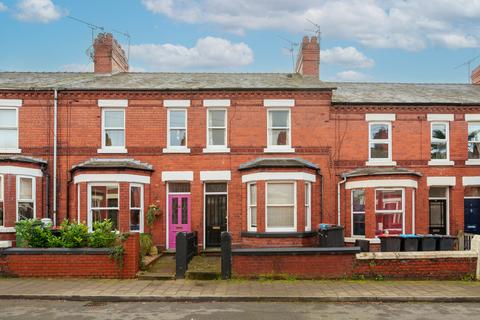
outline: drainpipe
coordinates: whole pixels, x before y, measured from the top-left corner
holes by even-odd
[[[348,178],[344,177],[343,178],[337,185],[337,216],[338,214],[337,221],[337,225],[341,226],[341,207],[340,200],[341,188],[341,184],[345,183],[347,179]]]
[[[57,128],[58,98],[58,94],[57,89],[54,89],[54,130],[53,128],[54,133],[53,148],[53,189],[52,193],[53,203],[53,225],[56,226],[57,224]]]

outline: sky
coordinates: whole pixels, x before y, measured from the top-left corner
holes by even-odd
[[[321,81],[341,81],[465,83],[469,80],[467,61],[474,59],[471,64],[472,69],[480,64],[480,0],[232,0],[0,0],[0,71],[92,71],[92,63],[88,54],[91,50],[92,30],[86,25],[71,18],[83,20],[104,29],[95,29],[94,33],[111,31],[129,53],[131,71],[144,72],[292,72],[292,47],[295,56],[303,36],[321,31]],[[125,33],[130,34],[130,46],[128,38]]]

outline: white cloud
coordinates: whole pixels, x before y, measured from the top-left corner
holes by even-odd
[[[0,2],[0,12],[5,11],[8,9],[6,5],[4,3]]]
[[[374,66],[374,60],[366,57],[363,53],[359,51],[354,47],[349,46],[344,48],[340,47],[336,47],[324,50],[321,50],[321,55],[320,55],[322,63],[330,64],[353,68],[370,68]]]
[[[93,63],[90,63],[86,64],[67,64],[60,67],[60,71],[65,72],[93,72],[94,68]]]
[[[348,81],[355,82],[362,81],[366,81],[371,80],[369,76],[363,73],[352,70],[346,70],[348,71],[343,71],[336,74],[335,79],[335,80],[342,81]]]
[[[234,1],[216,0],[141,0],[145,8],[155,14],[159,14],[184,23],[197,24],[205,23],[217,25],[223,29],[240,35],[249,30],[275,29],[303,33],[305,29],[313,29],[307,18],[320,24],[323,36],[352,40],[367,46],[378,48],[399,48],[411,51],[421,50],[432,45],[451,47],[479,47],[480,31],[476,23],[480,17],[480,0],[354,0],[238,0]],[[439,34],[451,35],[442,40]]]
[[[141,63],[143,65],[147,66],[149,70],[156,71],[166,71],[182,69],[185,70],[216,69],[225,69],[247,65],[253,63],[253,53],[249,46],[243,42],[239,43],[233,43],[226,39],[210,37],[198,39],[195,46],[190,48],[181,45],[171,44],[145,44],[131,45],[130,52],[131,59]]]
[[[16,15],[17,19],[21,21],[29,22],[33,22],[48,23],[56,20],[60,18],[64,13],[59,7],[55,6],[52,0],[21,0],[18,5],[18,11]]]

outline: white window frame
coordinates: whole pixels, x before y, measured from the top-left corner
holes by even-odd
[[[450,207],[449,203],[450,195],[450,187],[448,186],[431,186],[428,188],[441,188],[445,190],[445,196],[443,197],[431,197],[429,194],[428,199],[431,200],[445,200],[446,202],[446,218],[445,216],[446,222],[446,235],[450,235]],[[464,199],[473,198],[477,198],[475,197],[464,197]],[[429,222],[428,226],[430,227],[430,221],[427,222]],[[429,213],[429,219],[430,217],[430,211]]]
[[[16,222],[20,221],[19,220],[19,202],[29,202],[33,203],[33,219],[36,219],[37,215],[36,214],[36,178],[31,176],[19,175],[17,175],[16,178]],[[32,180],[32,199],[21,199],[20,196],[20,180],[23,179],[28,179]]]
[[[292,139],[291,135],[292,129],[291,112],[291,108],[283,107],[285,108],[267,108],[267,148],[263,151],[269,153],[293,152],[295,151],[292,147]],[[275,129],[286,129],[288,132],[288,139],[289,145],[273,145],[272,142],[271,131]],[[270,114],[273,112],[285,112],[286,110],[288,113],[288,127],[273,127],[271,123],[271,118]]]
[[[450,141],[449,122],[439,121],[432,121],[430,124],[430,158],[429,165],[454,165],[453,161],[450,161]],[[432,159],[431,156],[431,146],[434,142],[441,143],[446,143],[446,150],[447,152],[446,159]],[[446,129],[445,131],[446,135],[446,138],[444,139],[433,138],[433,129],[434,125],[444,125]]]
[[[366,212],[364,208],[364,211],[354,211],[354,192],[360,190],[364,192],[364,198],[365,196],[365,189],[361,188],[354,188],[356,189],[351,189],[351,211],[351,236],[355,238],[365,238],[365,235],[358,235],[354,234],[354,215],[357,214],[363,214],[365,218]],[[365,220],[364,223],[365,225]]]
[[[257,231],[258,221],[258,185],[255,183],[248,183],[247,186],[247,230],[250,231],[255,232]],[[255,204],[251,204],[251,195],[250,188],[251,186],[255,186],[257,198],[255,199],[257,200]],[[252,226],[252,217],[251,208],[255,207],[257,211],[257,222],[255,226]]]
[[[169,107],[167,110],[167,147],[163,149],[163,153],[190,153],[190,149],[188,147],[188,110],[186,107],[180,108],[182,107]],[[171,130],[185,130],[185,146],[170,146],[170,134]],[[170,127],[170,120],[171,112],[177,112],[181,111],[185,113],[185,122],[184,127]]]
[[[0,146],[0,153],[21,153],[21,149],[19,149],[19,108],[17,107],[0,107],[0,110],[15,110],[16,116],[16,127],[0,127],[0,129],[7,130],[16,130],[16,146],[12,148],[1,148]]]
[[[4,193],[5,185],[4,180],[4,176],[0,174],[0,201],[2,204],[0,208],[2,211],[3,216],[1,217],[2,219],[2,224],[0,224],[0,227],[3,227],[5,223],[5,210]]]
[[[102,107],[102,133],[101,142],[102,144],[101,149],[98,150],[98,153],[127,153],[126,144],[126,137],[127,139],[126,130],[126,112],[125,108],[120,108]],[[124,136],[123,146],[106,146],[106,130],[119,130],[117,131],[123,130]],[[106,112],[123,112],[123,127],[106,127]]]
[[[472,143],[479,144],[480,144],[480,140],[479,142],[472,142],[468,141],[469,128],[468,127],[471,125],[479,125],[480,127],[480,122],[478,121],[468,121],[467,124],[467,157],[468,157],[468,144]],[[467,158],[467,160],[465,163],[467,165],[480,165],[480,159],[470,158]]]
[[[121,197],[120,184],[118,183],[105,183],[97,182],[95,183],[88,183],[87,193],[88,192],[87,198],[88,206],[87,223],[88,231],[91,232],[93,231],[93,216],[92,211],[95,210],[118,210],[118,223],[117,228],[120,229],[120,205]],[[116,187],[118,188],[118,207],[98,207],[92,208],[91,203],[91,199],[92,193],[91,195],[91,190],[93,186]]]
[[[266,181],[265,184],[265,232],[297,232],[297,185],[296,181]],[[273,207],[286,207],[293,206],[294,222],[294,227],[268,227],[268,206]],[[293,184],[294,200],[294,204],[289,204],[285,203],[283,204],[279,204],[269,205],[268,200],[268,186],[276,184]],[[258,217],[258,210],[257,212],[257,219]]]
[[[311,231],[311,227],[312,223],[311,219],[312,199],[312,184],[309,182],[305,182],[305,231]]]
[[[130,232],[134,232],[143,233],[144,231],[144,186],[143,184],[131,183],[129,186],[129,228]],[[131,230],[131,210],[140,210],[140,214],[139,219],[140,223],[139,230]],[[131,207],[132,203],[131,192],[132,187],[136,187],[140,188],[140,207]],[[120,210],[119,213],[120,215]]]
[[[385,214],[386,213],[402,213],[402,232],[400,233],[404,234],[405,232],[405,189],[403,188],[375,188],[374,191],[375,195],[374,200],[374,208],[375,220],[376,218],[377,213]],[[399,191],[397,190],[401,190],[402,194],[402,207],[401,211],[399,210],[377,210],[376,207],[377,199],[377,195],[376,191]],[[375,230],[373,231],[376,231],[376,226],[375,224]]]
[[[388,121],[373,121],[368,123],[368,159],[367,165],[393,165],[397,164],[392,160],[392,134],[393,136],[392,127],[392,123]],[[371,145],[376,143],[379,144],[388,144],[388,158],[371,158]],[[372,139],[372,125],[387,125],[388,129],[388,139]]]
[[[202,151],[205,153],[228,152],[231,150],[228,148],[228,109],[223,107],[207,107],[206,110],[206,148]],[[225,111],[225,117],[224,121],[225,125],[223,127],[213,126],[209,126],[209,118],[212,111]],[[210,145],[210,129],[221,129],[225,130],[224,137],[225,145]]]

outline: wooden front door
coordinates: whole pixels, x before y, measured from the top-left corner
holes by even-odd
[[[179,232],[191,232],[191,223],[190,200],[190,194],[176,194],[168,196],[169,220],[169,249],[173,249],[176,248],[176,234]]]
[[[447,221],[446,220],[447,216],[446,205],[446,200],[435,200],[429,199],[429,211],[430,220],[429,229],[429,233],[432,234],[446,235],[446,225]]]
[[[221,244],[221,232],[227,231],[227,194],[207,194],[205,197],[206,230],[206,247],[219,247]]]

